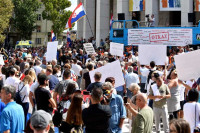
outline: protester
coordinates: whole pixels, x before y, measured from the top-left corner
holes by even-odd
[[[90,84],[87,88],[88,89],[86,90],[91,92],[93,89],[93,88],[97,87],[95,88],[101,88],[102,87],[102,83],[101,82],[100,83],[102,74],[98,72],[96,72],[94,76],[94,80],[95,82]]]
[[[133,120],[132,129],[132,133],[150,133],[152,132],[153,124],[153,112],[151,108],[147,106],[149,105],[147,103],[147,98],[145,94],[140,93],[136,95],[136,103],[137,107],[141,110],[139,112],[133,108],[135,107],[130,103],[126,104],[126,107],[130,110],[132,114],[135,118],[134,122]]]
[[[176,118],[175,119],[179,118],[178,117],[178,113],[180,109],[180,93],[178,81],[178,77],[177,73],[175,69],[172,69],[169,75],[168,76],[169,81],[168,86],[170,90],[171,98],[167,99],[168,113],[169,111],[170,119]]]
[[[190,127],[189,123],[185,120],[181,119],[172,119],[174,120],[170,121],[169,126],[170,129],[170,133],[193,133],[191,132],[190,131]]]
[[[91,93],[91,105],[87,108],[83,110],[82,115],[83,121],[86,127],[86,133],[108,133],[110,132],[109,125],[109,120],[111,116],[111,110],[109,106],[110,105],[101,105],[101,99],[103,96],[103,92],[101,88],[94,88]]]
[[[112,114],[111,118],[110,119],[110,128],[112,133],[122,133],[122,126],[124,121],[126,117],[126,112],[123,101],[122,97],[118,95],[113,93],[113,88],[111,83],[109,82],[105,82],[102,86],[103,90],[105,94],[104,95],[104,104],[109,105],[110,105],[111,110]]]
[[[37,106],[37,110],[43,110],[49,113],[50,114],[52,114],[54,108],[56,108],[56,104],[50,93],[50,91],[45,89],[45,88],[48,84],[48,80],[49,80],[47,76],[44,74],[39,74],[38,77],[39,87],[36,89],[34,95],[35,93],[35,98]]]
[[[76,86],[77,91],[79,88],[77,83],[71,79],[71,71],[68,69],[66,69],[63,74],[63,76],[64,80],[61,81],[55,86],[54,91],[53,97],[56,103],[57,103],[58,99],[57,101],[57,95],[60,97],[58,98],[60,101],[61,96],[66,92],[66,89],[69,83],[74,83]]]
[[[130,99],[131,98],[133,94],[132,93],[128,88],[129,88],[131,83],[137,83],[138,85],[139,81],[139,76],[137,74],[133,73],[133,67],[131,66],[129,66],[127,72],[128,70],[128,74],[126,75],[125,76],[125,82],[127,90],[127,95]]]
[[[164,130],[164,132],[169,132],[168,117],[167,100],[167,99],[171,97],[170,91],[167,85],[163,83],[163,81],[161,77],[158,77],[156,80],[156,84],[152,85],[150,89],[150,95],[149,93],[148,98],[155,100],[153,102],[153,110],[155,119],[156,129],[157,132],[160,132],[160,119],[162,115],[162,119]]]
[[[191,131],[191,133],[193,133],[195,128],[198,127],[199,129],[200,121],[200,104],[198,103],[197,103],[199,96],[199,94],[197,90],[195,89],[191,89],[188,94],[188,102],[184,105],[183,109],[184,115],[184,119],[189,123]]]
[[[52,119],[51,115],[43,110],[37,110],[39,111],[35,111],[35,112],[31,117],[31,123],[30,121],[31,127],[34,131],[34,133],[49,133],[50,128],[50,124],[52,120]]]
[[[25,124],[27,120],[27,116],[29,108],[29,100],[30,84],[32,83],[32,79],[31,76],[27,75],[27,77],[26,75],[22,82],[20,82],[16,91],[19,92],[21,99],[22,104],[20,105],[23,107],[25,119]]]
[[[83,126],[82,115],[82,108],[83,96],[80,94],[74,94],[73,98],[72,99],[71,104],[68,111],[67,110],[68,114],[66,118],[66,121],[61,123],[63,124],[61,126],[60,129],[59,127],[60,131],[68,133],[73,132],[83,133],[82,124]]]
[[[3,86],[3,88],[1,90],[1,95],[2,103],[3,101],[6,105],[2,112],[0,116],[0,132],[4,133],[8,132],[14,133],[23,132],[25,123],[24,116],[24,112],[22,106],[21,106],[14,101],[15,94],[16,92],[16,88],[12,86]]]

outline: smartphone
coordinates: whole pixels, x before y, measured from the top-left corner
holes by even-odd
[[[90,95],[90,92],[88,91],[83,91],[83,95]]]
[[[128,97],[126,96],[125,95],[123,99],[125,104],[127,103],[127,101]]]

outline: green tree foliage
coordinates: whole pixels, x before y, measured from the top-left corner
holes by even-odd
[[[65,9],[71,6],[71,2],[68,0],[42,0],[43,4],[45,5],[45,9],[42,14],[43,18],[48,20],[52,21],[53,25],[52,26],[52,30],[53,30],[55,34],[60,35],[58,34],[62,33],[65,28],[67,22],[72,12],[70,11],[66,11]]]
[[[8,29],[9,23],[9,21],[12,15],[13,5],[12,0],[0,0],[0,44],[1,44],[3,43],[5,39],[5,35],[3,35],[3,31],[4,32],[7,27]]]
[[[31,39],[32,31],[36,29],[36,27],[35,23],[37,19],[37,15],[36,11],[40,8],[41,3],[37,0],[13,0],[14,8],[14,14],[15,14],[13,18],[13,22],[15,27],[18,31],[20,33],[21,39],[27,40]]]

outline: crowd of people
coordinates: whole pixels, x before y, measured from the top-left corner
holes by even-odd
[[[95,38],[91,38],[87,41],[84,39],[78,40],[73,43],[69,47],[65,46],[58,50],[57,59],[50,61],[46,61],[46,48],[42,47],[25,49],[14,49],[10,50],[8,59],[0,63],[0,133],[19,133],[23,132],[30,133],[52,133],[59,128],[59,132],[70,133],[121,133],[125,118],[129,120],[129,130],[133,133],[151,133],[154,129],[157,133],[161,131],[161,121],[163,124],[163,129],[165,133],[191,133],[199,131],[200,123],[200,100],[199,96],[200,88],[200,79],[193,79],[189,81],[182,81],[178,79],[178,75],[176,71],[176,63],[174,60],[174,55],[181,54],[194,50],[188,46],[184,47],[172,47],[168,48],[168,54],[165,66],[157,66],[154,61],[149,62],[149,65],[141,65],[138,56],[137,47],[133,47],[133,49],[124,53],[123,57],[112,56],[109,52],[109,39],[101,40],[101,44],[97,49]],[[107,77],[105,81],[101,81],[102,73],[96,72],[93,77],[90,77],[90,72],[116,60],[119,60],[121,65],[124,80],[125,84],[121,86],[116,86],[116,81],[114,77]],[[91,42],[96,50],[96,54],[88,55],[83,48],[82,43]],[[94,83],[91,82],[91,78],[94,78]],[[155,123],[155,129],[152,128]]]

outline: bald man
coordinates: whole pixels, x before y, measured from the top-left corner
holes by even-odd
[[[151,108],[147,105],[147,96],[143,93],[139,93],[136,97],[136,104],[140,110],[138,113],[138,111],[133,108],[135,108],[133,104],[132,106],[132,103],[127,103],[126,106],[129,111],[130,109],[130,111],[135,118],[135,119],[132,123],[132,133],[150,133],[152,132],[153,122],[153,112]]]

